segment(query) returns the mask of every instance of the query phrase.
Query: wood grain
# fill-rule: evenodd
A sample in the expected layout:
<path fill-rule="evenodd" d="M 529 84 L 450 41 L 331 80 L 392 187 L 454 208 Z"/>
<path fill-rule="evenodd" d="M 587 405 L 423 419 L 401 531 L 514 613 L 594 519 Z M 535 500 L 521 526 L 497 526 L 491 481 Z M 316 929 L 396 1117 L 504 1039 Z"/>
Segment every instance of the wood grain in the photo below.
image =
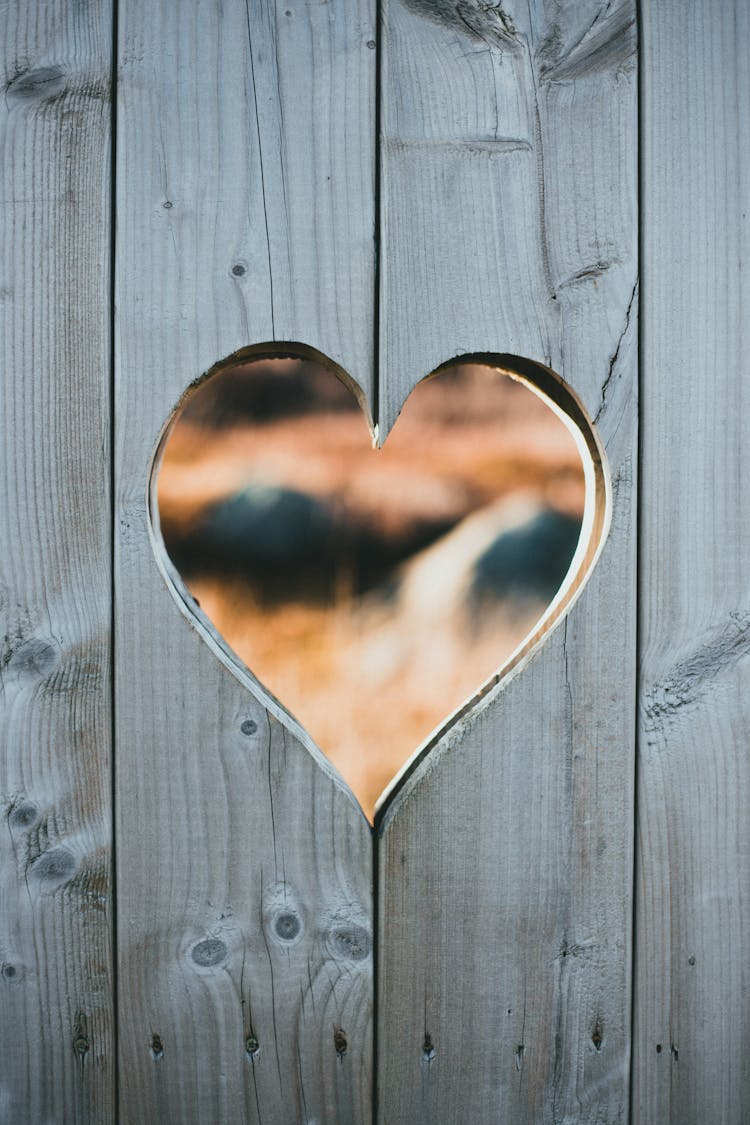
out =
<path fill-rule="evenodd" d="M 341 0 L 325 5 L 253 2 L 157 4 L 128 0 L 120 5 L 120 92 L 118 106 L 116 557 L 117 605 L 117 796 L 121 1026 L 121 1114 L 123 1122 L 367 1122 L 370 1118 L 372 973 L 371 832 L 360 808 L 306 735 L 225 651 L 206 619 L 189 599 L 178 605 L 161 549 L 150 542 L 147 494 L 151 460 L 162 428 L 189 382 L 235 350 L 257 343 L 303 341 L 340 362 L 369 394 L 373 363 L 375 58 L 372 4 Z"/>
<path fill-rule="evenodd" d="M 504 5 L 387 0 L 384 11 L 382 100 L 381 427 L 386 432 L 415 381 L 439 364 L 466 353 L 511 353 L 553 368 L 579 393 L 606 446 L 613 488 L 613 524 L 597 569 L 569 615 L 518 673 L 445 733 L 395 789 L 379 817 L 378 1092 L 380 1121 L 621 1122 L 627 1120 L 630 1041 L 631 916 L 635 674 L 635 527 L 637 400 L 637 145 L 634 4 Z"/>
<path fill-rule="evenodd" d="M 233 660 L 196 607 L 169 590 L 177 583 L 149 529 L 148 478 L 162 427 L 188 383 L 224 356 L 254 343 L 304 341 L 348 369 L 373 405 L 375 31 L 371 0 L 303 5 L 264 2 L 167 5 L 121 0 L 119 58 L 116 574 L 121 1120 L 366 1122 L 371 1119 L 372 885 L 370 831 L 354 800 L 301 729 Z M 436 742 L 395 787 L 379 816 L 379 1120 L 389 1121 L 625 1122 L 628 1110 L 633 759 L 636 334 L 634 4 L 591 1 L 573 5 L 383 0 L 380 438 L 420 376 L 467 352 L 526 356 L 559 372 L 581 395 L 608 449 L 614 500 L 613 529 L 591 582 L 547 643 Z M 11 6 L 4 14 L 0 118 L 0 332 L 3 434 L 0 699 L 5 737 L 0 762 L 0 992 L 0 1120 L 107 1122 L 114 1119 L 110 818 L 110 675 L 109 316 L 111 3 Z M 747 690 L 750 614 L 745 602 L 750 525 L 744 517 L 747 200 L 750 13 L 736 0 L 711 8 L 648 1 L 643 7 L 643 134 L 644 272 L 640 740 L 633 1120 L 643 1123 L 742 1125 L 750 1113 L 744 937 L 748 929 Z"/>
<path fill-rule="evenodd" d="M 706 9 L 696 3 L 646 3 L 643 7 L 643 244 L 644 248 L 643 399 L 640 731 L 634 1077 L 634 1121 L 692 1125 L 712 1121 L 735 1125 L 750 1119 L 750 1073 L 747 1062 L 750 1016 L 747 1000 L 748 934 L 750 930 L 750 763 L 746 748 L 750 717 L 750 621 L 747 572 L 750 538 L 745 482 L 750 446 L 747 377 L 750 160 L 746 126 L 750 109 L 750 9 L 732 1 Z"/>
<path fill-rule="evenodd" d="M 4 530 L 0 567 L 0 705 L 3 733 L 0 767 L 0 1117 L 3 1122 L 112 1122 L 114 1093 L 111 842 L 110 509 L 110 294 L 109 289 L 112 8 L 107 0 L 85 5 L 30 3 L 4 5 L 0 71 L 0 350 L 3 367 L 0 400 L 4 470 L 0 477 L 0 525 Z"/>

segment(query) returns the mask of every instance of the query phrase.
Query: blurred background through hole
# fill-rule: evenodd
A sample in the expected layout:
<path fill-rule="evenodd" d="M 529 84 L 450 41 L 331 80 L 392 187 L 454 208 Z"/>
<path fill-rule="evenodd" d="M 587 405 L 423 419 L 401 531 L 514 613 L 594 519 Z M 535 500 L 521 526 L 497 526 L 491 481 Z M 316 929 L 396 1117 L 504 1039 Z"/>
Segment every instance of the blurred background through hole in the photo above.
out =
<path fill-rule="evenodd" d="M 581 458 L 568 428 L 535 393 L 497 368 L 475 363 L 457 363 L 416 386 L 382 450 L 374 450 L 365 416 L 351 392 L 331 369 L 303 358 L 255 358 L 221 370 L 192 393 L 168 434 L 157 482 L 158 509 L 166 549 L 189 590 L 230 647 L 309 732 L 351 786 L 370 820 L 379 794 L 425 737 L 497 671 L 537 622 L 562 583 L 577 545 L 585 497 Z"/>

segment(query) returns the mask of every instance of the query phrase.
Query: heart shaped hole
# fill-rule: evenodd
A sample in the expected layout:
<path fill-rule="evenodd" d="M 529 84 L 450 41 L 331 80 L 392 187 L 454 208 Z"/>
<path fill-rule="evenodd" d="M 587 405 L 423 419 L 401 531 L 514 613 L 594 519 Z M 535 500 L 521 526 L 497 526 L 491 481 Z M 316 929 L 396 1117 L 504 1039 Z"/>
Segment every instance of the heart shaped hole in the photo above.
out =
<path fill-rule="evenodd" d="M 151 475 L 153 524 L 179 577 L 165 564 L 174 587 L 208 619 L 240 662 L 305 728 L 347 781 L 371 821 L 379 795 L 421 744 L 506 672 L 560 616 L 590 571 L 604 537 L 609 492 L 599 443 L 577 399 L 549 369 L 507 357 L 466 357 L 441 368 L 416 386 L 382 449 L 376 449 L 359 389 L 324 357 L 301 345 L 247 349 L 225 361 L 189 390 L 166 430 Z"/>

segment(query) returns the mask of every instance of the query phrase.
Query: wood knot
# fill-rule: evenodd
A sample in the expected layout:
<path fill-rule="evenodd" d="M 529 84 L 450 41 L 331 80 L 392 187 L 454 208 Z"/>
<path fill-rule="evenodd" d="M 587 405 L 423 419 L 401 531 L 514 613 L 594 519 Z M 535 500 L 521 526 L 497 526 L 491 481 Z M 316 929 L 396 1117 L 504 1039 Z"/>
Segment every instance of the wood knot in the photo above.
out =
<path fill-rule="evenodd" d="M 302 928 L 302 923 L 297 913 L 289 909 L 278 914 L 274 919 L 273 928 L 275 933 L 278 938 L 285 942 L 292 942 L 300 935 Z"/>
<path fill-rule="evenodd" d="M 88 1021 L 85 1013 L 80 1010 L 76 1012 L 73 1029 L 73 1049 L 82 1061 L 84 1057 L 88 1052 L 91 1046 L 91 1042 L 88 1030 Z"/>
<path fill-rule="evenodd" d="M 335 955 L 354 961 L 362 961 L 370 955 L 371 947 L 371 935 L 365 927 L 355 924 L 337 926 L 330 932 L 330 945 Z"/>
<path fill-rule="evenodd" d="M 8 670 L 20 677 L 46 678 L 54 671 L 61 659 L 59 646 L 55 640 L 43 637 L 32 637 L 24 642 L 6 658 Z"/>
<path fill-rule="evenodd" d="M 40 67 L 24 70 L 17 74 L 6 86 L 6 97 L 13 101 L 50 101 L 63 93 L 66 87 L 65 74 L 61 67 L 54 66 Z"/>
<path fill-rule="evenodd" d="M 335 1028 L 334 1033 L 334 1045 L 336 1053 L 340 1061 L 343 1061 L 343 1058 L 347 1051 L 348 1045 L 347 1037 L 342 1028 Z"/>
<path fill-rule="evenodd" d="M 422 1046 L 422 1063 L 431 1064 L 436 1057 L 436 1052 L 433 1041 L 430 1034 L 426 1032 L 424 1038 Z"/>
<path fill-rule="evenodd" d="M 204 967 L 211 967 L 220 963 L 227 957 L 227 948 L 224 942 L 219 939 L 213 938 L 209 938 L 197 943 L 193 948 L 191 953 L 192 959 L 197 966 Z"/>
<path fill-rule="evenodd" d="M 20 829 L 29 829 L 36 823 L 39 813 L 37 806 L 32 802 L 22 800 L 13 805 L 8 815 L 8 821 L 11 828 Z"/>
<path fill-rule="evenodd" d="M 54 846 L 43 852 L 30 868 L 30 872 L 34 877 L 44 884 L 47 889 L 54 889 L 69 881 L 73 876 L 77 868 L 77 862 L 70 850 L 62 846 Z"/>

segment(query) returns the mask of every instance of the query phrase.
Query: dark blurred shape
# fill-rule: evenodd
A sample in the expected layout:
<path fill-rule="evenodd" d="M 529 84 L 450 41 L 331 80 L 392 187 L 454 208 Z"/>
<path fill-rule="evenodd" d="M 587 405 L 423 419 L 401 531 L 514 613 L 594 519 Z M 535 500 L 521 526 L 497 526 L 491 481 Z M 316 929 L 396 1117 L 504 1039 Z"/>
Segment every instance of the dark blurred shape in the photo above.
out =
<path fill-rule="evenodd" d="M 330 505 L 306 493 L 265 484 L 251 484 L 205 511 L 201 525 L 192 538 L 191 554 L 199 550 L 207 565 L 211 559 L 213 567 L 239 569 L 261 577 L 268 567 L 289 569 L 293 564 L 308 569 L 313 560 L 330 552 L 336 529 L 336 522 Z"/>
<path fill-rule="evenodd" d="M 531 517 L 501 532 L 476 560 L 470 594 L 473 608 L 479 609 L 488 602 L 500 599 L 551 600 L 562 584 L 577 546 L 581 524 L 579 519 L 551 509 L 542 509 Z"/>
<path fill-rule="evenodd" d="M 353 395 L 339 378 L 329 369 L 311 361 L 289 358 L 268 357 L 256 359 L 227 369 L 206 380 L 188 400 L 181 417 L 186 421 L 211 427 L 237 426 L 247 422 L 257 424 L 271 423 L 281 419 L 310 413 L 355 412 L 360 409 Z"/>
<path fill-rule="evenodd" d="M 277 602 L 290 599 L 331 603 L 342 589 L 356 596 L 387 580 L 394 567 L 437 539 L 452 526 L 452 522 L 416 518 L 411 527 L 380 529 L 362 513 L 348 509 L 346 505 L 290 489 L 257 482 L 204 509 L 197 523 L 183 536 L 172 534 L 168 545 L 173 562 L 187 576 L 209 571 L 239 575 L 252 584 L 261 601 Z"/>
<path fill-rule="evenodd" d="M 301 565 L 306 565 L 316 554 L 329 550 L 336 524 L 329 506 L 305 493 L 267 485 L 254 484 L 247 487 L 214 508 L 207 518 L 207 530 L 219 557 L 239 556 L 241 562 L 256 561 L 261 565 L 280 565 L 296 557 Z"/>

